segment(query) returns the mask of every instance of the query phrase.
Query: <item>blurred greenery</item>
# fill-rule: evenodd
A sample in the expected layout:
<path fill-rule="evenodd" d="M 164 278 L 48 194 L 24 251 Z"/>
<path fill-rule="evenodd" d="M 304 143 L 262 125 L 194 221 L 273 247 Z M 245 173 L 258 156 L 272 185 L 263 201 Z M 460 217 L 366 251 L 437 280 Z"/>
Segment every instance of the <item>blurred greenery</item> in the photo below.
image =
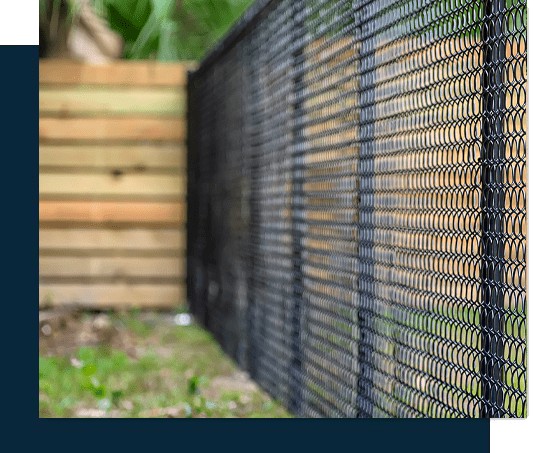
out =
<path fill-rule="evenodd" d="M 289 413 L 257 387 L 249 387 L 236 377 L 237 369 L 230 359 L 225 355 L 209 333 L 197 326 L 176 326 L 158 319 L 148 322 L 136 313 L 112 314 L 113 325 L 122 332 L 123 339 L 127 337 L 137 352 L 133 355 L 122 349 L 105 344 L 91 346 L 81 345 L 69 354 L 46 354 L 41 352 L 39 359 L 39 417 L 279 417 L 287 417 Z M 91 325 L 93 319 L 87 315 L 86 325 Z"/>
<path fill-rule="evenodd" d="M 136 59 L 155 57 L 160 60 L 195 60 L 201 58 L 227 31 L 253 0 L 93 0 L 97 10 L 108 22 L 111 28 L 119 33 L 125 40 L 124 57 Z"/>
<path fill-rule="evenodd" d="M 166 61 L 185 60 L 198 60 L 222 37 L 254 0 L 91 0 L 97 13 L 106 20 L 111 29 L 123 37 L 125 44 L 123 57 L 129 59 L 144 59 L 153 58 Z M 40 0 L 40 10 L 41 20 L 57 20 L 59 10 L 62 4 L 67 7 L 69 20 L 77 16 L 77 3 L 73 0 Z"/>

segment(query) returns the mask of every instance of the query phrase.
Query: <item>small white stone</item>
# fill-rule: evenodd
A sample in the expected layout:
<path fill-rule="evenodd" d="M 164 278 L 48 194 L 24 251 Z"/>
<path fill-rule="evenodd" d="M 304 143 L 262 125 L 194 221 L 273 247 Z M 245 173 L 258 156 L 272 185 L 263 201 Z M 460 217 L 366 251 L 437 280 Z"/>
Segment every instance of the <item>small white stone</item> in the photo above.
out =
<path fill-rule="evenodd" d="M 52 329 L 50 325 L 48 324 L 44 324 L 41 328 L 41 332 L 46 336 L 50 336 L 52 332 Z"/>
<path fill-rule="evenodd" d="M 174 321 L 176 325 L 181 326 L 188 326 L 191 324 L 192 320 L 190 315 L 186 313 L 180 313 L 175 316 Z"/>

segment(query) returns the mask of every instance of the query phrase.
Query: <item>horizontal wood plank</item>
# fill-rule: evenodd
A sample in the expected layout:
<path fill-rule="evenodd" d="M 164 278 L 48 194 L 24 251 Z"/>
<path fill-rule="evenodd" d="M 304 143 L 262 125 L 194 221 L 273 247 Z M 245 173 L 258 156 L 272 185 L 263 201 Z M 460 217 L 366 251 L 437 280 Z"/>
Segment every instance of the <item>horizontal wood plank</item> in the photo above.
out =
<path fill-rule="evenodd" d="M 99 65 L 63 60 L 40 61 L 40 117 L 39 134 L 40 202 L 39 206 L 40 304 L 73 305 L 95 309 L 121 309 L 127 307 L 154 308 L 177 308 L 185 302 L 185 177 L 186 162 L 185 135 L 185 89 L 188 64 L 170 64 L 154 62 L 115 62 Z"/>
<path fill-rule="evenodd" d="M 39 222 L 89 223 L 93 224 L 104 223 L 130 223 L 141 224 L 145 223 L 168 224 L 185 224 L 185 204 L 178 202 L 140 202 L 80 201 L 39 201 Z"/>
<path fill-rule="evenodd" d="M 102 277 L 119 279 L 128 278 L 169 278 L 178 280 L 185 276 L 185 259 L 176 257 L 62 257 L 43 256 L 39 258 L 39 277 L 70 278 L 74 277 L 83 278 L 98 278 Z"/>
<path fill-rule="evenodd" d="M 194 67 L 194 63 L 164 63 L 153 61 L 116 61 L 106 64 L 94 64 L 79 62 L 72 60 L 60 60 L 48 59 L 39 61 L 39 84 L 84 85 L 112 85 L 135 86 L 185 86 L 187 79 L 187 70 Z"/>
<path fill-rule="evenodd" d="M 73 116 L 122 115 L 134 116 L 139 115 L 172 116 L 183 116 L 185 109 L 185 91 L 181 88 L 162 88 L 158 89 L 138 88 L 119 88 L 75 86 L 73 87 L 42 87 L 39 92 L 39 109 L 41 116 L 50 115 L 60 116 L 64 118 Z"/>
<path fill-rule="evenodd" d="M 41 284 L 39 288 L 39 306 L 73 306 L 97 309 L 113 309 L 129 307 L 158 308 L 175 308 L 185 305 L 185 286 L 181 284 L 122 284 Z"/>
<path fill-rule="evenodd" d="M 133 141 L 137 140 L 146 141 L 166 141 L 179 142 L 185 140 L 185 123 L 184 119 L 166 118 L 141 118 L 134 117 L 130 118 L 77 118 L 73 119 L 53 118 L 39 118 L 39 139 L 45 141 L 102 141 L 106 140 L 113 141 Z"/>
<path fill-rule="evenodd" d="M 156 253 L 166 251 L 181 251 L 185 249 L 185 231 L 176 229 L 118 229 L 85 229 L 81 228 L 71 229 L 47 229 L 41 228 L 39 232 L 39 250 L 48 252 L 83 251 L 102 253 L 108 251 L 152 251 Z"/>
<path fill-rule="evenodd" d="M 169 196 L 173 197 L 184 196 L 186 191 L 185 175 L 151 175 L 125 174 L 116 176 L 112 174 L 78 174 L 44 173 L 39 176 L 39 192 L 41 196 L 65 195 L 90 197 L 94 196 L 119 195 L 126 196 L 132 199 L 139 196 Z"/>
<path fill-rule="evenodd" d="M 70 169 L 75 170 L 87 168 L 98 169 L 148 171 L 152 169 L 160 170 L 185 169 L 186 163 L 186 151 L 184 146 L 180 144 L 146 144 L 140 143 L 129 146 L 113 145 L 80 145 L 76 146 L 66 145 L 40 145 L 39 150 L 39 164 L 41 168 L 49 167 Z"/>

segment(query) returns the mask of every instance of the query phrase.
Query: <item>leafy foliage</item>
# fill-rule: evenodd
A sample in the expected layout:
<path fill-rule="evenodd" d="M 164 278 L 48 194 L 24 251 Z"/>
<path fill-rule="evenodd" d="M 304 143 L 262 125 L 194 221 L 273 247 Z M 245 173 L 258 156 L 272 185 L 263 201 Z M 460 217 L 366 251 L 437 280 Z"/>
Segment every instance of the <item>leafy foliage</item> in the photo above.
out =
<path fill-rule="evenodd" d="M 106 20 L 112 30 L 116 31 L 125 40 L 124 55 L 127 59 L 155 59 L 167 61 L 200 59 L 228 30 L 231 26 L 254 0 L 91 0 L 97 13 Z M 66 20 L 70 25 L 80 10 L 76 0 L 39 0 L 40 16 L 40 27 L 47 32 L 47 39 L 54 39 L 60 26 L 59 21 Z"/>
<path fill-rule="evenodd" d="M 160 60 L 193 60 L 198 59 L 223 36 L 235 21 L 253 1 L 251 0 L 93 0 L 97 10 L 107 21 L 112 29 L 119 33 L 125 40 L 124 57 L 132 59 L 156 58 Z"/>

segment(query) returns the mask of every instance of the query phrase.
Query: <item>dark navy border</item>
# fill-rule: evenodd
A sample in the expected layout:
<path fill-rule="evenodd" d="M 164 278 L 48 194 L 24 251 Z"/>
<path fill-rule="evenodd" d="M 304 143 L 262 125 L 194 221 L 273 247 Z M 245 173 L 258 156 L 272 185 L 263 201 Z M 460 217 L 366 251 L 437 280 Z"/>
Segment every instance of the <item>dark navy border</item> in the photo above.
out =
<path fill-rule="evenodd" d="M 326 452 L 369 453 L 489 453 L 489 419 L 454 420 L 432 419 L 419 420 L 351 419 L 271 419 L 267 420 L 251 419 L 216 419 L 86 420 L 42 420 L 36 421 L 34 431 L 39 444 L 52 446 L 50 451 L 74 451 L 78 452 L 121 451 L 158 451 L 232 453 L 241 451 L 278 453 L 288 451 L 296 453 Z"/>
<path fill-rule="evenodd" d="M 38 414 L 37 358 L 38 354 L 38 46 L 0 46 L 0 151 L 1 155 L 0 192 L 0 214 L 2 230 L 0 242 L 2 278 L 0 329 L 2 335 L 0 367 L 3 384 L 0 388 L 5 421 L 19 425 L 22 431 Z M 11 433 L 7 424 L 4 433 Z"/>

